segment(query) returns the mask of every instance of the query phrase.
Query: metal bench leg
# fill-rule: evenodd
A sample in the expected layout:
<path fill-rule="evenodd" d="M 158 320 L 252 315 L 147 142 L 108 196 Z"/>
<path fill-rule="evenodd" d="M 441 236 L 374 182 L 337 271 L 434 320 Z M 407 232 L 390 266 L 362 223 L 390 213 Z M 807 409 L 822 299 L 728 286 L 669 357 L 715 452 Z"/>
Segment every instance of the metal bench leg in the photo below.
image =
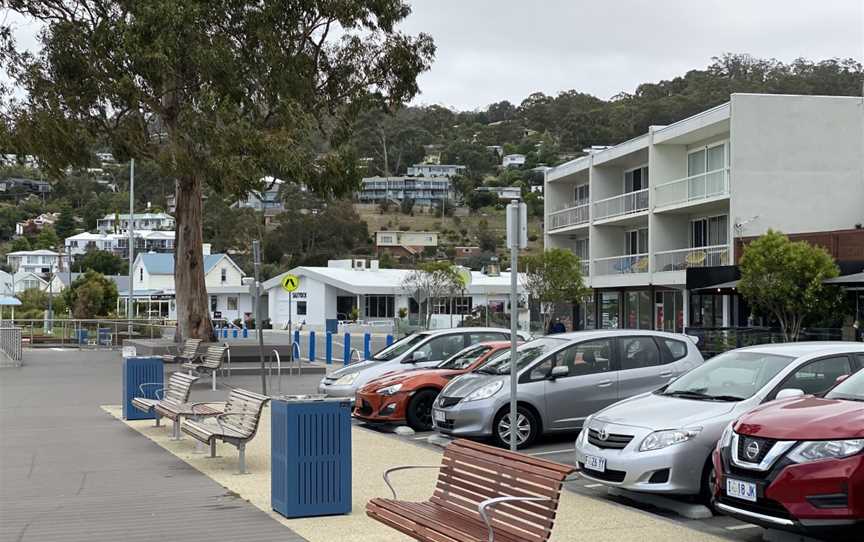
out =
<path fill-rule="evenodd" d="M 216 372 L 214 369 L 212 372 L 211 370 L 212 387 L 212 391 L 216 391 Z"/>
<path fill-rule="evenodd" d="M 181 440 L 180 423 L 180 417 L 172 421 L 172 435 L 171 440 L 176 441 Z"/>
<path fill-rule="evenodd" d="M 160 427 L 160 422 L 161 418 L 157 413 L 155 416 L 155 427 Z"/>
<path fill-rule="evenodd" d="M 216 456 L 216 440 L 215 438 L 211 438 L 210 443 L 210 458 L 215 458 Z"/>
<path fill-rule="evenodd" d="M 246 470 L 245 459 L 245 443 L 239 443 L 237 447 L 238 447 L 238 470 L 237 474 L 249 474 Z"/>

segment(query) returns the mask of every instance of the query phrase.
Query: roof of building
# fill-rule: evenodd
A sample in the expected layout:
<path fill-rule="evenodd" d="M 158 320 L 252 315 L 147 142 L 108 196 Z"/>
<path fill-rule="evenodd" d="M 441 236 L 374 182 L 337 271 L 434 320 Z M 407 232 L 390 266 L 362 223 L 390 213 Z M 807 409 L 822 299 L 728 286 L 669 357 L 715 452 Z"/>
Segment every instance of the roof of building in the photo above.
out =
<path fill-rule="evenodd" d="M 281 287 L 281 281 L 284 276 L 289 273 L 300 276 L 302 285 L 302 277 L 308 277 L 339 288 L 353 294 L 403 294 L 407 293 L 402 285 L 405 280 L 415 270 L 405 269 L 380 269 L 376 270 L 368 269 L 362 270 L 333 267 L 313 267 L 299 266 L 266 281 L 263 285 L 265 289 Z M 473 270 L 471 284 L 467 290 L 468 294 L 495 293 L 508 293 L 510 286 L 510 272 L 502 272 L 497 276 L 489 276 Z M 524 289 L 520 282 L 519 286 L 520 292 Z"/>
<path fill-rule="evenodd" d="M 137 255 L 135 265 L 140 259 L 149 274 L 154 275 L 174 275 L 174 255 L 170 253 L 145 253 Z M 224 257 L 243 274 L 246 275 L 238 265 L 226 254 L 210 254 L 204 256 L 204 273 L 208 274 Z"/>
<path fill-rule="evenodd" d="M 137 219 L 174 219 L 170 214 L 159 212 L 161 213 L 135 213 L 134 216 Z M 122 213 L 118 215 L 112 214 L 106 214 L 101 220 L 113 220 L 116 216 L 121 220 L 129 218 L 129 213 Z"/>
<path fill-rule="evenodd" d="M 39 250 L 23 251 L 17 251 L 8 253 L 7 256 L 58 256 L 58 253 L 50 250 L 44 249 L 37 249 Z"/>

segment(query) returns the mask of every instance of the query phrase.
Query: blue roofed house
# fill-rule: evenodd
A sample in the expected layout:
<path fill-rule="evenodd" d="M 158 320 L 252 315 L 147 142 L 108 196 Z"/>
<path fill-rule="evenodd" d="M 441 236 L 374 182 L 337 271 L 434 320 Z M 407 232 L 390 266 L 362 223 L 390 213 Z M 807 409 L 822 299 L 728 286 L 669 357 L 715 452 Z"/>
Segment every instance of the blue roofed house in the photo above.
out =
<path fill-rule="evenodd" d="M 174 255 L 163 253 L 142 253 L 137 255 L 133 267 L 133 283 L 136 308 L 136 316 L 176 319 L 174 268 Z M 252 302 L 248 284 L 244 284 L 245 272 L 226 254 L 204 254 L 204 263 L 205 282 L 208 293 L 211 317 L 230 320 L 243 319 L 246 314 L 252 312 Z M 121 303 L 125 308 L 125 298 L 128 298 L 128 289 L 120 293 Z"/>

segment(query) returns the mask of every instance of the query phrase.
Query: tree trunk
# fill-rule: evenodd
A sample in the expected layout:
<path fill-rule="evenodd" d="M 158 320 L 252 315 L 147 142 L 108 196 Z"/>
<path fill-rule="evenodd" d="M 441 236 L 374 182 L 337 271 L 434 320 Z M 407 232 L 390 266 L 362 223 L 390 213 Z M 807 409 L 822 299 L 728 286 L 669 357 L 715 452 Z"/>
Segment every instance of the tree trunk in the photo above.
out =
<path fill-rule="evenodd" d="M 187 178 L 178 179 L 176 186 L 176 210 L 175 215 L 176 229 L 175 252 L 175 276 L 176 308 L 179 332 L 181 339 L 194 338 L 209 340 L 212 332 L 203 265 L 202 198 L 202 180 L 199 176 L 193 175 Z"/>

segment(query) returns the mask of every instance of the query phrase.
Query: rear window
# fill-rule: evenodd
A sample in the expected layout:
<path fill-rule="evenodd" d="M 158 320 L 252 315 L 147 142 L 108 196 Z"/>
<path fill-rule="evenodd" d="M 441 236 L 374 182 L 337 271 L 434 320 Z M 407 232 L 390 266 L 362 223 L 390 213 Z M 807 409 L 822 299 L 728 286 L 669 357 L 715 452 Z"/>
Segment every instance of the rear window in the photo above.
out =
<path fill-rule="evenodd" d="M 687 346 L 684 342 L 672 339 L 663 339 L 664 343 L 668 349 L 672 356 L 672 361 L 678 360 L 684 358 L 687 354 Z"/>

